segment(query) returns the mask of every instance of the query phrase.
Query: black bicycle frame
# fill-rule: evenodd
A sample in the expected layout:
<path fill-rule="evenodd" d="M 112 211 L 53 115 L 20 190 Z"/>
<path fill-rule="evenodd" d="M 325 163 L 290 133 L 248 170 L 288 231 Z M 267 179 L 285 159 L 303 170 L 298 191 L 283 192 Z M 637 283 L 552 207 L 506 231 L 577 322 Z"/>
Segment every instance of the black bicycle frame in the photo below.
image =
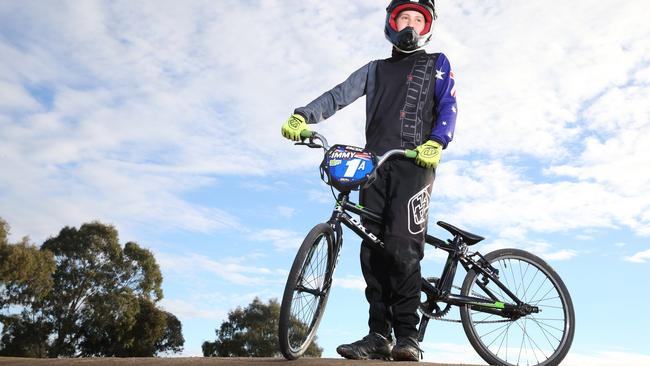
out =
<path fill-rule="evenodd" d="M 434 295 L 437 302 L 442 302 L 457 306 L 468 305 L 474 310 L 497 315 L 508 318 L 525 315 L 525 313 L 538 312 L 538 307 L 528 306 L 522 311 L 522 307 L 526 305 L 499 280 L 498 271 L 494 268 L 477 252 L 467 256 L 467 247 L 460 236 L 455 236 L 452 240 L 444 241 L 433 236 L 426 234 L 426 243 L 449 253 L 441 276 L 434 287 L 429 281 L 423 281 L 423 291 Z M 381 223 L 382 219 L 379 214 L 349 200 L 349 192 L 342 192 L 338 194 L 336 206 L 328 222 L 336 232 L 336 254 L 337 258 L 342 242 L 341 223 L 347 227 L 363 239 L 382 249 L 385 247 L 383 241 L 366 229 L 361 222 L 352 217 L 347 211 L 351 212 L 362 218 Z M 473 270 L 481 275 L 482 281 L 477 281 L 478 286 L 490 297 L 492 301 L 483 298 L 453 294 L 451 290 L 459 262 L 467 272 Z M 502 302 L 486 287 L 490 280 L 494 283 L 516 303 L 514 304 Z"/>
<path fill-rule="evenodd" d="M 434 287 L 427 280 L 423 284 L 427 290 L 436 295 L 439 301 L 455 305 L 470 305 L 473 309 L 506 317 L 511 317 L 514 310 L 520 308 L 524 303 L 501 282 L 498 277 L 498 270 L 494 268 L 477 252 L 467 256 L 467 247 L 460 236 L 455 236 L 453 240 L 444 241 L 427 234 L 425 242 L 430 245 L 448 252 L 448 256 L 441 276 Z M 493 301 L 482 298 L 454 294 L 450 293 L 458 264 L 459 262 L 467 272 L 473 270 L 482 276 L 482 281 L 477 281 L 477 284 Z M 504 303 L 498 300 L 497 296 L 486 287 L 489 281 L 493 282 L 516 303 L 514 304 Z"/>
<path fill-rule="evenodd" d="M 340 231 L 340 224 L 342 223 L 351 230 L 363 239 L 381 248 L 384 248 L 384 243 L 377 237 L 365 228 L 362 223 L 350 215 L 347 211 L 352 212 L 362 218 L 368 219 L 378 223 L 382 223 L 382 219 L 380 215 L 358 204 L 352 203 L 349 200 L 349 192 L 341 192 L 337 198 L 337 204 L 328 222 L 336 231 Z"/>

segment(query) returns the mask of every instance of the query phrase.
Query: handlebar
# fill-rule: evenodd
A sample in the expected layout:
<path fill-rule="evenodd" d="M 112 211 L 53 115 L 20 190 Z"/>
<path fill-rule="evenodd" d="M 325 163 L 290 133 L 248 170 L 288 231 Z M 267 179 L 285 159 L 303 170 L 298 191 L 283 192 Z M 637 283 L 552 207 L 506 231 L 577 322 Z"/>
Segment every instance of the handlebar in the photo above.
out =
<path fill-rule="evenodd" d="M 323 148 L 326 153 L 330 148 L 329 144 L 324 136 L 315 131 L 307 130 L 303 130 L 299 133 L 302 140 L 304 141 L 296 144 L 301 145 L 305 145 L 311 148 Z M 377 164 L 377 168 L 390 158 L 394 156 L 403 156 L 410 159 L 415 159 L 417 156 L 417 151 L 409 149 L 395 149 L 387 151 L 383 156 L 377 156 L 378 161 Z M 314 143 L 314 140 L 318 140 L 321 144 Z M 309 142 L 304 142 L 305 139 L 309 139 Z"/>
<path fill-rule="evenodd" d="M 300 145 L 306 145 L 311 148 L 317 148 L 322 147 L 326 151 L 330 149 L 330 147 L 325 137 L 317 132 L 309 130 L 303 130 L 300 132 L 300 136 L 303 141 L 295 144 Z M 314 140 L 318 140 L 322 143 L 320 145 L 314 143 Z M 305 139 L 309 139 L 308 143 L 303 142 Z"/>

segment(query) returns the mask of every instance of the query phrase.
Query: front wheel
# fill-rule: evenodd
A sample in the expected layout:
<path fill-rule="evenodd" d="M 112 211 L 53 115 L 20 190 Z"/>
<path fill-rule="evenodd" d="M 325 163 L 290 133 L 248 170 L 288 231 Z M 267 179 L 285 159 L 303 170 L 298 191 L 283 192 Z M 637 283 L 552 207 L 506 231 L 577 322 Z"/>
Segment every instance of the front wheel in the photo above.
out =
<path fill-rule="evenodd" d="M 299 358 L 307 351 L 313 340 L 324 311 L 329 293 L 335 263 L 334 246 L 334 233 L 330 225 L 322 223 L 315 226 L 307 235 L 297 253 L 287 280 L 281 306 L 279 322 L 279 336 L 280 350 L 285 358 L 291 360 Z"/>
<path fill-rule="evenodd" d="M 472 346 L 487 363 L 495 365 L 534 365 L 545 366 L 558 365 L 566 355 L 571 345 L 575 329 L 575 314 L 570 294 L 560 277 L 544 260 L 526 251 L 515 249 L 501 249 L 486 254 L 485 258 L 490 265 L 497 270 L 499 280 L 524 303 L 538 308 L 540 312 L 534 312 L 521 317 L 499 314 L 499 310 L 491 309 L 486 313 L 476 306 L 464 305 L 460 307 L 461 318 L 464 330 Z M 487 277 L 471 269 L 467 274 L 463 283 L 461 293 L 464 295 L 513 304 L 514 300 L 492 281 L 488 281 Z"/>

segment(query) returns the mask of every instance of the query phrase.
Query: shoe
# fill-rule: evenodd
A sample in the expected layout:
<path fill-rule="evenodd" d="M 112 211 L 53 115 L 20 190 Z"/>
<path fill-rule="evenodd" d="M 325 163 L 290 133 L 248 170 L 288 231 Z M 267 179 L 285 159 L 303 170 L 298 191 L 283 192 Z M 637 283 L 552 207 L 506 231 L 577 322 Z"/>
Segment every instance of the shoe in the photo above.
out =
<path fill-rule="evenodd" d="M 390 359 L 392 344 L 392 339 L 389 339 L 377 333 L 372 332 L 360 340 L 349 344 L 343 344 L 336 348 L 337 353 L 347 359 L 361 360 L 370 359 Z"/>
<path fill-rule="evenodd" d="M 397 339 L 396 345 L 392 348 L 391 355 L 394 361 L 413 361 L 418 362 L 422 357 L 422 351 L 419 346 L 417 339 L 410 337 L 402 337 Z"/>

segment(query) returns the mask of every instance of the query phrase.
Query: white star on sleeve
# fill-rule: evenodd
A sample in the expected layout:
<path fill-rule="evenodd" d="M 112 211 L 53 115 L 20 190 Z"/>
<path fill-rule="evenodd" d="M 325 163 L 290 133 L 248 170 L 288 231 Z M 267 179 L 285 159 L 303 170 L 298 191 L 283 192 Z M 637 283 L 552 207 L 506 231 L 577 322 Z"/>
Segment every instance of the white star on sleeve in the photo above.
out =
<path fill-rule="evenodd" d="M 436 74 L 435 77 L 440 80 L 442 80 L 445 73 L 441 70 L 436 70 Z"/>

